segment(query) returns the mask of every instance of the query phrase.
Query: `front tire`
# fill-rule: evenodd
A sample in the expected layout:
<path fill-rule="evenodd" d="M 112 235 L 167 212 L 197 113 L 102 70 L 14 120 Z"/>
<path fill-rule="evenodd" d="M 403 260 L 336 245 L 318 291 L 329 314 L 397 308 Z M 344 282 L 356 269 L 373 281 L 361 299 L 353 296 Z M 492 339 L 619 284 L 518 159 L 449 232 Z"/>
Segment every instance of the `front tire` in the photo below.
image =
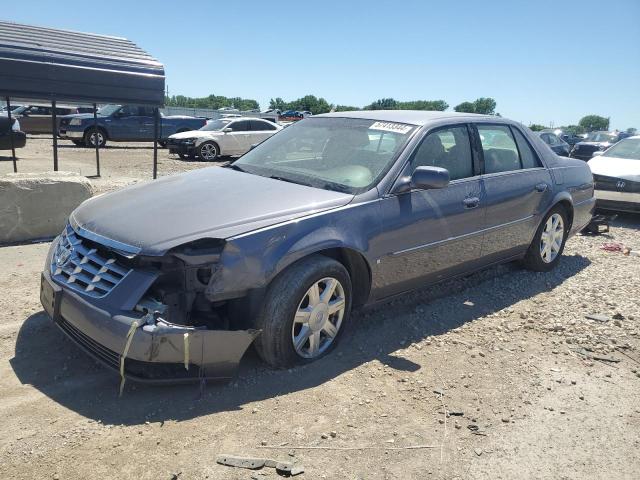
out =
<path fill-rule="evenodd" d="M 218 157 L 220 153 L 218 145 L 214 142 L 210 141 L 206 141 L 201 144 L 198 148 L 198 155 L 202 161 L 215 161 Z"/>
<path fill-rule="evenodd" d="M 256 323 L 256 328 L 263 330 L 254 343 L 257 352 L 264 361 L 274 367 L 288 367 L 298 364 L 311 362 L 328 354 L 337 344 L 349 321 L 352 299 L 352 285 L 348 272 L 342 264 L 330 258 L 319 255 L 315 255 L 299 261 L 288 268 L 276 278 L 268 288 L 260 314 Z"/>
<path fill-rule="evenodd" d="M 557 205 L 549 211 L 541 223 L 527 252 L 523 262 L 525 267 L 534 271 L 547 272 L 555 268 L 561 257 L 566 241 L 569 229 L 569 226 L 566 209 L 561 206 Z"/>
<path fill-rule="evenodd" d="M 83 139 L 85 146 L 92 148 L 95 148 L 97 143 L 98 148 L 103 148 L 106 144 L 106 135 L 104 131 L 98 128 L 89 128 L 85 133 Z"/>

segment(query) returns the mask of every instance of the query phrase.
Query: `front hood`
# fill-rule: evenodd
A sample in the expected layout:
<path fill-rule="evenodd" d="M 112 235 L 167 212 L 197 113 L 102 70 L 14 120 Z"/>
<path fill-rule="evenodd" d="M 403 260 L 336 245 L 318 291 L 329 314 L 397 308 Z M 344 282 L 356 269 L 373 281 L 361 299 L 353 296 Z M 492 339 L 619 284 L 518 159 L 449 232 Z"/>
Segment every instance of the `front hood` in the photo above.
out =
<path fill-rule="evenodd" d="M 228 238 L 247 232 L 321 211 L 346 205 L 353 199 L 352 195 L 303 186 L 219 167 L 210 167 L 130 187 L 89 199 L 76 209 L 71 216 L 72 225 L 86 230 L 100 237 L 134 247 L 145 255 L 161 255 L 173 247 L 201 238 Z"/>
<path fill-rule="evenodd" d="M 588 161 L 588 164 L 593 174 L 595 175 L 618 178 L 626 180 L 640 182 L 640 160 L 636 160 L 602 156 L 598 156 Z"/>
<path fill-rule="evenodd" d="M 182 132 L 173 134 L 168 138 L 173 139 L 183 139 L 201 137 L 208 137 L 216 135 L 214 134 L 219 134 L 222 132 L 212 131 L 191 130 L 189 131 Z"/>

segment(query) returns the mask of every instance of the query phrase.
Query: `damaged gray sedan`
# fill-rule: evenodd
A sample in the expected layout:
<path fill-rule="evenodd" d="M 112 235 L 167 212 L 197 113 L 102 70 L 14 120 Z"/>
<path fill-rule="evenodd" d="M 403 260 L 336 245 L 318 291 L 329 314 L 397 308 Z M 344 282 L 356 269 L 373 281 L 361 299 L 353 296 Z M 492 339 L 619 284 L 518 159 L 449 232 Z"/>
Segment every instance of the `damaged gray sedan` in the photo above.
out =
<path fill-rule="evenodd" d="M 276 134 L 227 167 L 209 167 L 92 198 L 74 210 L 62 234 L 52 244 L 41 280 L 41 302 L 54 321 L 79 346 L 126 377 L 155 381 L 180 381 L 231 377 L 247 348 L 253 343 L 260 356 L 271 366 L 280 367 L 314 361 L 334 348 L 349 321 L 351 309 L 505 261 L 520 260 L 531 270 L 548 271 L 558 263 L 567 238 L 590 222 L 594 206 L 593 181 L 589 167 L 582 161 L 556 157 L 539 138 L 517 123 L 496 117 L 440 112 L 372 111 L 332 113 L 305 119 Z"/>

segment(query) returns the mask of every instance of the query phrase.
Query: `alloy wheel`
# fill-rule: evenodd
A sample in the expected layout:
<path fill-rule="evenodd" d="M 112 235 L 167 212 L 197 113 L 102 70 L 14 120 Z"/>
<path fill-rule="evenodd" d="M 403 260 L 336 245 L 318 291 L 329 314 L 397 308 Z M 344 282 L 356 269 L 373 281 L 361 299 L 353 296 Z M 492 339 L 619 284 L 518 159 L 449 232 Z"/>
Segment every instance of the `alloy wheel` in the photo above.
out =
<path fill-rule="evenodd" d="M 298 306 L 292 326 L 292 340 L 294 348 L 297 354 L 304 358 L 310 359 L 318 357 L 328 349 L 334 341 L 342 325 L 342 321 L 345 313 L 346 303 L 343 285 L 336 279 L 329 276 L 314 283 L 305 294 Z"/>
<path fill-rule="evenodd" d="M 208 143 L 203 145 L 202 146 L 200 150 L 200 156 L 205 160 L 214 160 L 217 156 L 218 152 L 216 146 L 213 144 Z"/>
<path fill-rule="evenodd" d="M 542 260 L 546 263 L 550 263 L 554 261 L 558 255 L 562 246 L 565 234 L 564 227 L 564 222 L 562 217 L 559 213 L 555 213 L 548 218 L 541 236 L 540 245 L 540 253 Z"/>
<path fill-rule="evenodd" d="M 104 137 L 102 133 L 98 132 L 93 132 L 90 137 L 90 139 L 92 146 L 96 146 L 100 147 L 103 145 L 104 141 Z"/>

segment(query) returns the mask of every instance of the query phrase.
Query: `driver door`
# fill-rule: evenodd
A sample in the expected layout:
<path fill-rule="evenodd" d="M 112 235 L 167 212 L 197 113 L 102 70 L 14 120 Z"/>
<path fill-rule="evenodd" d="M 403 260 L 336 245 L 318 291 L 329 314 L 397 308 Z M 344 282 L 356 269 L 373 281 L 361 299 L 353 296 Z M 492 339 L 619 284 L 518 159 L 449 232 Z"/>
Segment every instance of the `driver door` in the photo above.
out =
<path fill-rule="evenodd" d="M 471 133 L 466 123 L 437 128 L 427 135 L 413 153 L 403 175 L 409 175 L 419 166 L 434 166 L 446 168 L 450 174 L 450 184 L 443 189 L 417 190 L 397 194 L 391 193 L 381 200 L 382 232 L 379 247 L 387 254 L 380 260 L 381 284 L 376 285 L 376 298 L 382 298 L 415 288 L 424 284 L 442 280 L 448 277 L 477 267 L 481 264 L 482 232 L 484 221 L 484 197 L 480 176 L 479 163 L 472 147 Z"/>
<path fill-rule="evenodd" d="M 225 154 L 234 155 L 241 155 L 245 153 L 250 149 L 251 143 L 251 137 L 250 124 L 248 120 L 239 120 L 231 123 L 226 127 L 233 130 L 230 132 L 226 132 L 223 139 L 224 143 L 223 149 Z"/>

